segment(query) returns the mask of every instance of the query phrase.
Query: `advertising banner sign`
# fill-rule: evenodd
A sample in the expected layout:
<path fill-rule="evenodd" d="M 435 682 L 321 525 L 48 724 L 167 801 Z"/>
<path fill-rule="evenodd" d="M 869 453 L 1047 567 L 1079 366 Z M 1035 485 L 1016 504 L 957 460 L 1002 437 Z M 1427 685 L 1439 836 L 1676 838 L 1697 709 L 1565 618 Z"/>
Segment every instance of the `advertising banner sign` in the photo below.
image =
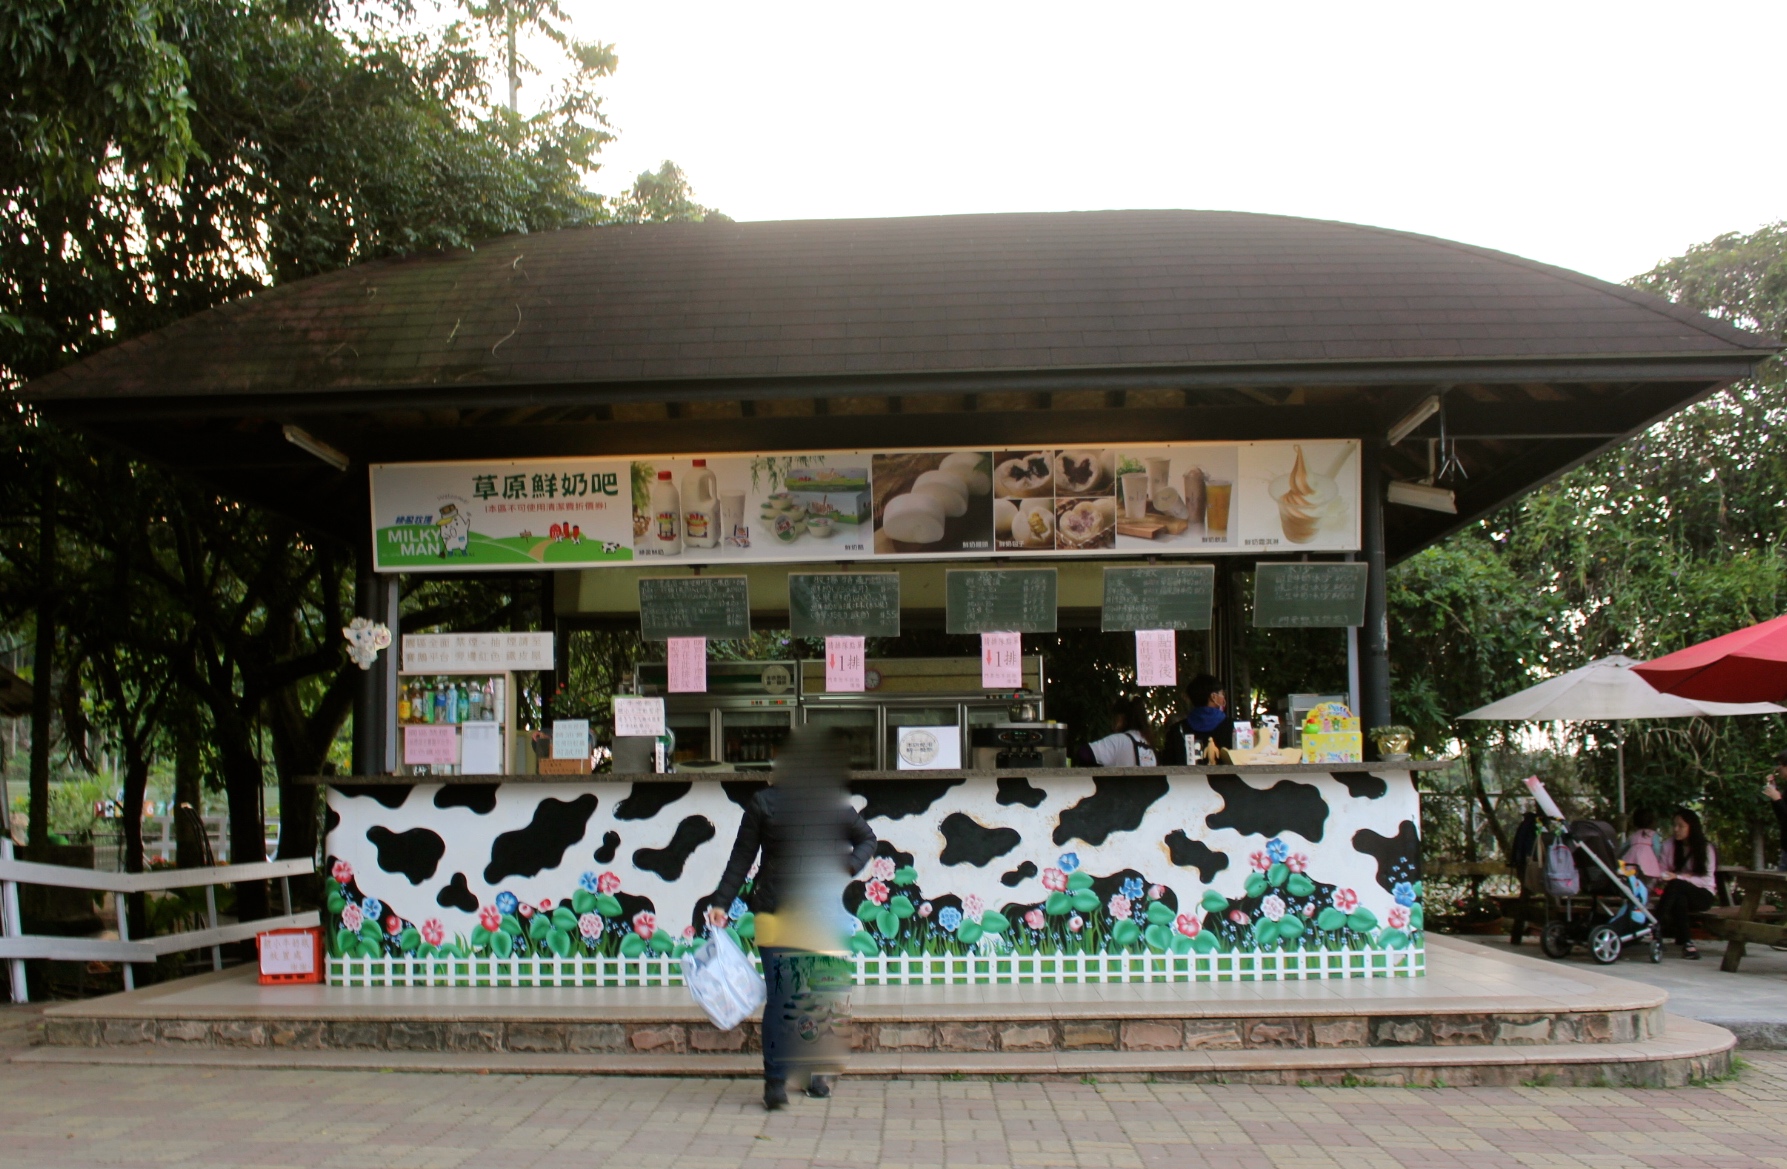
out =
<path fill-rule="evenodd" d="M 1358 442 L 1312 439 L 1301 442 L 1118 444 L 1089 448 L 870 451 L 374 465 L 370 473 L 377 570 L 384 572 L 518 571 L 658 562 L 665 565 L 1052 556 L 1206 555 L 1228 553 L 1356 551 L 1360 546 Z"/>

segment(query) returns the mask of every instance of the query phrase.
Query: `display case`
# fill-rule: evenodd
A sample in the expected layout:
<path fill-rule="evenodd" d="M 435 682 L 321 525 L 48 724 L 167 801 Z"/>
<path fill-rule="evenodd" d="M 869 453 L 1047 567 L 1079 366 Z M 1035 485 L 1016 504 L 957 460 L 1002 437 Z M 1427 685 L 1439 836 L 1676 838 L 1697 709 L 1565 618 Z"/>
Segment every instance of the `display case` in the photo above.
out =
<path fill-rule="evenodd" d="M 516 756 L 514 679 L 511 673 L 485 671 L 471 672 L 400 673 L 398 703 L 398 774 L 413 776 L 496 775 L 520 768 Z"/>

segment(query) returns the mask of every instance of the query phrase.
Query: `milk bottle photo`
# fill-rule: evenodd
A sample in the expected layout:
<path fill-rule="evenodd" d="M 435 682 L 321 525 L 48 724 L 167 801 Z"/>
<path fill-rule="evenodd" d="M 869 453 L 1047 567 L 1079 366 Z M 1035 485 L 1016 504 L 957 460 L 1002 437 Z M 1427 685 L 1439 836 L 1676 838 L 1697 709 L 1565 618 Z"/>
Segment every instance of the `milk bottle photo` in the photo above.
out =
<path fill-rule="evenodd" d="M 721 534 L 717 485 L 714 473 L 708 469 L 706 459 L 693 459 L 693 468 L 683 476 L 681 497 L 684 517 L 683 532 L 684 545 L 691 548 L 710 548 L 718 546 Z"/>
<path fill-rule="evenodd" d="M 679 555 L 682 550 L 682 513 L 679 494 L 669 470 L 658 472 L 650 493 L 650 521 L 647 533 L 650 554 L 664 556 Z"/>

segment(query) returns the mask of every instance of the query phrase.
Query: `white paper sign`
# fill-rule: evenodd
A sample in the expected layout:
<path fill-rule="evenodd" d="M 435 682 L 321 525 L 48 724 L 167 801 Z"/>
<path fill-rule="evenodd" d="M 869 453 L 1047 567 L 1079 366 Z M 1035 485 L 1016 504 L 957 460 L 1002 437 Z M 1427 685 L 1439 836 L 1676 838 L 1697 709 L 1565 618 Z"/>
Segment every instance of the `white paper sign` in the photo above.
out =
<path fill-rule="evenodd" d="M 864 636 L 826 636 L 826 692 L 864 692 L 866 688 L 865 679 Z"/>
<path fill-rule="evenodd" d="M 1177 685 L 1176 668 L 1176 646 L 1175 631 L 1165 630 L 1136 630 L 1137 686 L 1173 686 Z"/>
<path fill-rule="evenodd" d="M 613 701 L 616 736 L 632 736 L 655 737 L 663 734 L 665 729 L 665 707 L 663 698 L 631 697 L 616 696 Z"/>
<path fill-rule="evenodd" d="M 552 722 L 552 755 L 554 759 L 587 759 L 590 755 L 589 723 L 587 719 L 557 719 Z"/>
<path fill-rule="evenodd" d="M 960 767 L 960 730 L 954 725 L 935 726 L 907 726 L 896 728 L 896 770 L 956 769 Z"/>
<path fill-rule="evenodd" d="M 706 674 L 706 637 L 674 638 L 667 638 L 668 650 L 667 660 L 668 682 L 667 688 L 669 693 L 705 693 L 707 689 Z"/>
<path fill-rule="evenodd" d="M 1018 632 L 981 633 L 982 647 L 982 687 L 986 689 L 1015 690 L 1023 688 L 1021 638 Z"/>
<path fill-rule="evenodd" d="M 297 975 L 314 973 L 316 945 L 313 933 L 303 932 L 258 934 L 260 973 L 273 975 Z"/>
<path fill-rule="evenodd" d="M 507 671 L 550 670 L 554 668 L 553 634 L 549 632 L 521 632 L 513 633 L 404 634 L 401 639 L 402 671 L 407 672 L 432 673 L 491 673 Z"/>
<path fill-rule="evenodd" d="M 480 775 L 501 774 L 503 769 L 501 725 L 497 723 L 478 721 L 463 724 L 461 730 L 461 774 Z"/>

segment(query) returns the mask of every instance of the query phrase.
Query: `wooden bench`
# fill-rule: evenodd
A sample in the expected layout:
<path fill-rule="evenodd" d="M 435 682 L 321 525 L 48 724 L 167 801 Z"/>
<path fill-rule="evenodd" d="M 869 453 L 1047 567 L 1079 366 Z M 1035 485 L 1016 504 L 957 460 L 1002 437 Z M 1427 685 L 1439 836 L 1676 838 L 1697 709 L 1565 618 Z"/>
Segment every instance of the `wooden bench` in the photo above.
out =
<path fill-rule="evenodd" d="M 1721 965 L 1721 971 L 1736 972 L 1750 942 L 1773 945 L 1787 942 L 1787 920 L 1778 909 L 1762 906 L 1764 894 L 1775 893 L 1787 902 L 1787 871 L 1721 870 L 1720 877 L 1727 878 L 1744 893 L 1742 899 L 1736 906 L 1714 908 L 1694 916 L 1695 925 L 1728 943 Z"/>

